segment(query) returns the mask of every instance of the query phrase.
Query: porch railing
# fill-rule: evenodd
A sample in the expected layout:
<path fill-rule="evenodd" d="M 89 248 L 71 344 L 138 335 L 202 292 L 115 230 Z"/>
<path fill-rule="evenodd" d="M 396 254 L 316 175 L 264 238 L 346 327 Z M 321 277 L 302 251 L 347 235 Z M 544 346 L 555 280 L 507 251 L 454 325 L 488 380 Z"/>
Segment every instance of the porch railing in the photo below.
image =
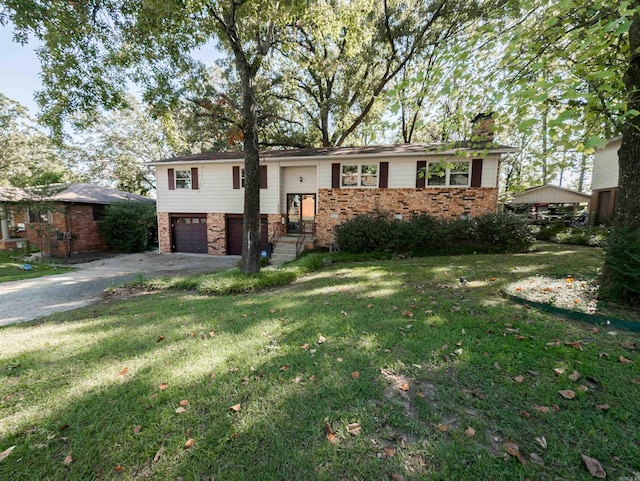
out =
<path fill-rule="evenodd" d="M 311 221 L 312 222 L 306 221 L 301 221 L 301 229 L 296 244 L 296 258 L 303 249 L 305 240 L 307 236 L 313 236 L 315 233 L 315 222 Z"/>

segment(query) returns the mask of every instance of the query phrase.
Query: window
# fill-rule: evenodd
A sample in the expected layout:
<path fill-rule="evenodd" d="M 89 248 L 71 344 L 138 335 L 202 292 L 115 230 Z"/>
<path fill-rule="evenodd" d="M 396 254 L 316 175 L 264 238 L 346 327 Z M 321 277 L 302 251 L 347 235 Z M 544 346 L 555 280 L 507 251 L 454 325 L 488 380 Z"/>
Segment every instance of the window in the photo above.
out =
<path fill-rule="evenodd" d="M 50 222 L 50 213 L 47 211 L 42 211 L 32 208 L 28 208 L 29 223 L 46 223 Z"/>
<path fill-rule="evenodd" d="M 175 185 L 176 189 L 191 189 L 191 170 L 175 170 Z"/>
<path fill-rule="evenodd" d="M 104 205 L 99 205 L 97 204 L 92 206 L 93 208 L 93 220 L 94 222 L 98 222 L 102 220 L 104 216 L 106 206 Z"/>
<path fill-rule="evenodd" d="M 378 164 L 365 164 L 357 165 L 342 165 L 341 176 L 341 187 L 378 187 Z"/>
<path fill-rule="evenodd" d="M 465 187 L 469 186 L 470 174 L 470 162 L 454 162 L 450 163 L 440 162 L 429 162 L 427 170 L 427 186 L 458 186 Z"/>

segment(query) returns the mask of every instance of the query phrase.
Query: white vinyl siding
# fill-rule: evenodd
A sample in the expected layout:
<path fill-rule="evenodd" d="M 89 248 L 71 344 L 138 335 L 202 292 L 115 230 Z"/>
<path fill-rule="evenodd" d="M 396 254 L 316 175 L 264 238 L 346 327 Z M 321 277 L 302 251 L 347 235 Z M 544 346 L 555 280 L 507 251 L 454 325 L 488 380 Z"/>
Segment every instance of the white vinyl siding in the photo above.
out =
<path fill-rule="evenodd" d="M 596 190 L 613 188 L 618 186 L 619 176 L 618 151 L 621 143 L 621 139 L 616 139 L 608 144 L 605 148 L 597 151 L 594 156 L 594 164 L 593 168 L 591 189 Z"/>
<path fill-rule="evenodd" d="M 186 170 L 197 166 L 199 170 L 199 190 L 185 189 L 168 190 L 168 168 L 176 168 L 176 166 L 156 166 L 157 204 L 158 212 L 185 213 L 201 212 L 212 213 L 242 213 L 244 208 L 244 189 L 233 189 L 233 164 L 227 163 L 218 163 L 220 164 L 180 165 L 177 170 Z M 277 213 L 279 185 L 278 166 L 273 164 L 267 164 L 268 189 L 260 189 L 261 213 L 266 214 Z"/>

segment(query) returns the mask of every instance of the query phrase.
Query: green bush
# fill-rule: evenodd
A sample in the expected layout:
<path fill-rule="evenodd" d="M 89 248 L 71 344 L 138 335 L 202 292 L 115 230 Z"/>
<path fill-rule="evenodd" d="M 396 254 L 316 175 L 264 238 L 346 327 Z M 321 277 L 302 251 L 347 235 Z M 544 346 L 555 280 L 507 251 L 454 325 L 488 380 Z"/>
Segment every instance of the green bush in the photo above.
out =
<path fill-rule="evenodd" d="M 388 253 L 418 255 L 432 255 L 455 254 L 478 252 L 524 252 L 535 242 L 531 230 L 525 219 L 509 214 L 489 214 L 471 219 L 439 220 L 427 215 L 414 216 L 407 222 L 390 219 L 388 214 L 377 212 L 370 215 L 360 215 L 349 220 L 336 228 L 336 239 L 342 250 L 355 254 L 370 253 Z"/>
<path fill-rule="evenodd" d="M 149 246 L 149 233 L 156 225 L 156 209 L 154 204 L 142 203 L 127 201 L 112 204 L 106 207 L 103 217 L 99 223 L 99 228 L 103 237 L 113 250 L 130 253 L 145 251 Z"/>
<path fill-rule="evenodd" d="M 640 231 L 637 227 L 619 226 L 614 226 L 611 232 L 605 259 L 605 267 L 600 285 L 600 295 L 602 299 L 636 307 L 640 306 Z"/>
<path fill-rule="evenodd" d="M 565 226 L 562 221 L 546 225 L 533 227 L 535 237 L 540 240 L 564 244 L 581 245 L 596 247 L 604 247 L 607 245 L 609 233 L 608 229 L 599 227 L 573 227 Z"/>

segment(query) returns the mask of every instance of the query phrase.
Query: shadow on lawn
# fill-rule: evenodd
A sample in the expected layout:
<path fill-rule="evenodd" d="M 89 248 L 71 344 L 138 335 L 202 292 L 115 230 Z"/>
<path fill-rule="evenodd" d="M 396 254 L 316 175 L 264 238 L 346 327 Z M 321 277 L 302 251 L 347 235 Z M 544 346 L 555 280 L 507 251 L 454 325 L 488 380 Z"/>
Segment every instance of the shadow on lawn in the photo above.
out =
<path fill-rule="evenodd" d="M 527 276 L 555 266 L 539 265 L 532 254 L 528 269 L 514 273 L 489 256 L 452 258 L 449 267 L 434 262 L 371 263 L 348 269 L 337 267 L 300 280 L 293 287 L 259 294 L 213 298 L 184 294 L 151 295 L 112 305 L 109 313 L 99 307 L 51 317 L 40 327 L 17 326 L 0 332 L 31 330 L 52 339 L 34 344 L 24 336 L 25 347 L 0 355 L 2 365 L 19 365 L 18 369 L 2 369 L 3 384 L 12 382 L 16 397 L 0 403 L 4 426 L 0 449 L 16 444 L 13 454 L 0 463 L 1 479 L 193 479 L 197 480 L 384 479 L 399 473 L 407 479 L 494 479 L 541 478 L 561 471 L 567 479 L 581 479 L 585 474 L 576 453 L 588 445 L 590 455 L 609 463 L 616 452 L 629 455 L 617 464 L 626 473 L 639 452 L 627 444 L 638 437 L 638 420 L 633 399 L 615 400 L 621 393 L 595 389 L 572 404 L 557 399 L 556 389 L 564 388 L 549 367 L 549 359 L 565 366 L 579 366 L 584 375 L 603 380 L 619 365 L 586 365 L 599 352 L 598 337 L 582 326 L 565 325 L 538 313 L 515 308 L 501 301 L 493 283 L 471 288 L 459 284 L 458 276 L 481 269 L 487 277 Z M 525 453 L 537 452 L 533 438 L 545 434 L 554 453 L 541 453 L 548 464 L 522 466 L 513 458 L 503 461 L 501 440 L 514 439 Z M 550 350 L 546 343 L 570 335 L 583 340 L 586 347 L 582 352 L 562 344 Z M 605 420 L 603 414 L 575 415 L 602 402 L 618 403 Z M 562 409 L 549 417 L 536 414 L 533 405 L 551 404 L 550 396 Z M 359 423 L 362 433 L 352 436 L 346 429 L 350 423 Z M 528 371 L 538 372 L 519 384 L 513 378 Z M 327 439 L 327 424 L 334 433 L 334 444 Z M 465 434 L 468 426 L 475 427 L 475 438 Z M 187 439 L 195 439 L 194 447 L 184 449 Z M 483 302 L 488 296 L 498 300 L 494 305 Z M 535 413 L 530 419 L 522 416 L 521 411 Z M 181 400 L 189 401 L 178 414 Z M 63 463 L 70 452 L 74 462 Z M 49 378 L 35 373 L 46 369 Z M 49 408 L 51 398 L 61 400 Z M 229 407 L 240 403 L 237 413 Z"/>

